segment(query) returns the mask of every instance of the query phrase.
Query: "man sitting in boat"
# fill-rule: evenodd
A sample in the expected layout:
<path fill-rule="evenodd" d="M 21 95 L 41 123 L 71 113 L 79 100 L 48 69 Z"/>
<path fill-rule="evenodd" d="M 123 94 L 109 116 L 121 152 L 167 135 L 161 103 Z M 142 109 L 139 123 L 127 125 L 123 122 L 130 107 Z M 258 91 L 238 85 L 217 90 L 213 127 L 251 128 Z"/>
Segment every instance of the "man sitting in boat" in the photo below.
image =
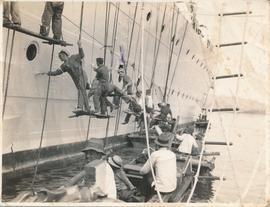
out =
<path fill-rule="evenodd" d="M 155 141 L 156 147 L 156 151 L 151 154 L 150 157 L 151 161 L 148 159 L 147 161 L 141 169 L 139 174 L 145 175 L 151 172 L 151 167 L 151 163 L 152 163 L 156 178 L 156 183 L 152 182 L 152 187 L 154 187 L 155 193 L 153 197 L 148 202 L 157 202 L 159 201 L 157 193 L 157 189 L 160 192 L 163 202 L 170 202 L 172 198 L 172 194 L 177 186 L 177 174 L 176 155 L 169 149 L 171 142 L 174 137 L 173 133 L 167 132 L 163 132 Z"/>
<path fill-rule="evenodd" d="M 124 201 L 129 202 L 137 202 L 142 201 L 140 197 L 135 196 L 136 191 L 136 187 L 131 183 L 123 169 L 121 156 L 115 155 L 113 157 L 109 157 L 108 160 L 108 162 L 112 168 L 113 169 L 116 186 L 117 192 L 117 198 Z"/>
<path fill-rule="evenodd" d="M 193 135 L 195 129 L 188 127 L 184 129 L 183 134 L 181 134 L 181 130 L 177 132 L 176 137 L 177 140 L 181 141 L 181 142 L 177 150 L 181 153 L 187 155 L 195 154 L 199 154 L 198 147 L 198 145 Z"/>
<path fill-rule="evenodd" d="M 135 121 L 139 121 L 140 115 L 141 117 L 142 107 L 142 100 L 141 96 L 142 92 L 143 91 L 137 90 L 136 95 L 135 97 L 131 97 L 129 102 L 129 106 L 128 108 L 129 110 L 126 115 L 124 122 L 121 124 L 128 124 L 131 116 L 133 113 L 136 117 Z"/>
<path fill-rule="evenodd" d="M 102 173 L 96 175 L 98 179 L 96 179 L 102 181 L 100 182 L 95 183 L 98 185 L 102 192 L 103 192 L 110 198 L 116 199 L 116 186 L 114 178 L 114 174 L 112 169 L 110 165 L 109 165 L 107 161 L 107 156 L 110 154 L 107 150 L 106 153 L 101 145 L 102 144 L 97 143 L 89 142 L 88 146 L 82 150 L 85 156 L 85 165 L 95 160 L 99 160 L 102 161 Z M 67 185 L 72 186 L 76 184 L 81 185 L 86 181 L 84 179 L 85 175 L 85 171 L 82 171 L 71 179 Z"/>
<path fill-rule="evenodd" d="M 66 72 L 70 75 L 75 85 L 78 90 L 78 101 L 77 108 L 72 112 L 77 113 L 81 111 L 85 111 L 90 112 L 90 107 L 88 101 L 86 90 L 86 88 L 89 88 L 88 79 L 85 71 L 83 70 L 82 65 L 82 60 L 84 57 L 84 53 L 80 41 L 78 41 L 79 54 L 75 54 L 70 56 L 68 51 L 64 49 L 59 52 L 59 58 L 63 63 L 60 67 L 60 68 L 54 71 L 50 71 L 46 73 L 49 76 L 57 76 L 62 74 Z"/>

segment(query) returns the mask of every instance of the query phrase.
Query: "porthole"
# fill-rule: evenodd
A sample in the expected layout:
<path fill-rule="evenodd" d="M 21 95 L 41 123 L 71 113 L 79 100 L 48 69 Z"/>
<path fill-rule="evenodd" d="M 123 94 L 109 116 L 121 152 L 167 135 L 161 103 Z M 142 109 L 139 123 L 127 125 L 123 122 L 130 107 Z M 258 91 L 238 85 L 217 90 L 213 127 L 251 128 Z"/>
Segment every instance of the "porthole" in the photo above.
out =
<path fill-rule="evenodd" d="M 197 59 L 196 63 L 200 62 L 199 61 L 199 59 Z"/>
<path fill-rule="evenodd" d="M 188 55 L 190 51 L 190 50 L 189 48 L 186 52 L 186 55 Z"/>
<path fill-rule="evenodd" d="M 177 39 L 176 43 L 174 44 L 177 45 L 178 45 L 178 44 L 180 40 L 181 39 Z"/>
<path fill-rule="evenodd" d="M 203 65 L 203 63 L 201 63 L 200 66 L 201 68 Z"/>
<path fill-rule="evenodd" d="M 193 55 L 192 58 L 193 60 L 195 57 L 195 55 Z"/>
<path fill-rule="evenodd" d="M 36 43 L 30 43 L 27 48 L 26 51 L 26 58 L 30 61 L 34 60 L 38 52 L 38 48 Z"/>
<path fill-rule="evenodd" d="M 163 26 L 162 24 L 161 31 L 162 32 L 163 32 L 165 28 L 165 23 Z"/>

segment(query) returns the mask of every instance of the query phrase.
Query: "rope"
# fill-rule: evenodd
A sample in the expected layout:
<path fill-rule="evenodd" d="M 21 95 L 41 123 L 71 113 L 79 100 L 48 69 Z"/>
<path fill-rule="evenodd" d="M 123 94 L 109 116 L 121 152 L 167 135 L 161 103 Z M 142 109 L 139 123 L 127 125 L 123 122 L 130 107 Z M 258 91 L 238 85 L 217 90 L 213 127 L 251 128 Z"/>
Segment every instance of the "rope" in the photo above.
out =
<path fill-rule="evenodd" d="M 170 92 L 175 76 L 175 75 L 177 68 L 180 58 L 183 46 L 184 41 L 186 36 L 188 25 L 188 21 L 186 21 L 185 27 L 182 40 L 181 43 L 179 51 L 177 58 L 177 59 L 174 71 L 172 77 L 171 84 L 169 90 Z"/>
<path fill-rule="evenodd" d="M 12 58 L 13 54 L 14 39 L 15 37 L 15 30 L 13 30 L 12 37 L 11 45 L 10 54 L 8 65 L 7 77 L 5 90 L 4 95 L 3 107 L 2 114 L 2 120 L 4 117 L 5 109 L 7 97 L 9 82 L 10 77 L 11 63 Z"/>
<path fill-rule="evenodd" d="M 31 188 L 34 195 L 34 185 L 37 174 L 38 167 L 40 158 L 42 144 L 44 131 L 46 118 L 47 109 L 49 93 L 50 88 L 51 76 L 48 77 L 47 91 L 46 96 L 45 107 L 43 119 L 41 134 L 40 142 L 38 150 L 38 153 L 35 166 L 33 179 L 31 184 Z M 54 43 L 52 46 L 51 60 L 50 63 L 50 73 L 52 70 L 53 59 L 54 53 Z"/>
<path fill-rule="evenodd" d="M 104 43 L 104 66 L 106 62 L 107 43 L 108 35 L 109 20 L 110 14 L 110 3 L 106 2 L 106 7 L 105 22 L 105 28 Z"/>
<path fill-rule="evenodd" d="M 117 112 L 116 119 L 115 128 L 114 132 L 114 136 L 116 136 L 118 132 L 120 118 L 122 107 L 122 98 L 120 98 L 119 108 Z"/>
<path fill-rule="evenodd" d="M 128 53 L 126 65 L 127 66 L 128 66 L 130 55 L 131 48 L 132 44 L 134 29 L 135 23 L 137 12 L 138 2 L 136 2 L 136 5 L 134 13 L 133 22 L 132 27 L 130 40 L 128 49 Z M 125 68 L 127 71 L 127 67 Z"/>
<path fill-rule="evenodd" d="M 152 176 L 154 180 L 155 185 L 158 197 L 161 203 L 163 202 L 162 198 L 159 191 L 155 176 L 153 166 L 151 159 L 150 149 L 149 138 L 148 132 L 147 119 L 146 115 L 145 100 L 145 96 L 144 81 L 142 81 L 142 97 L 143 104 L 144 119 L 145 129 L 146 137 L 147 151 L 149 159 L 151 171 Z M 143 20 L 141 27 L 142 27 L 141 32 L 142 30 L 141 39 L 141 57 L 142 61 L 141 62 L 143 63 L 143 55 L 144 37 L 144 22 Z M 145 64 L 141 64 L 141 70 L 142 80 L 144 79 L 144 65 Z M 142 13 L 144 13 L 144 5 L 142 5 Z"/>
<path fill-rule="evenodd" d="M 169 60 L 167 74 L 165 87 L 164 92 L 163 100 L 165 103 L 167 94 L 168 81 L 170 72 L 172 57 L 173 52 L 174 48 L 175 37 L 177 28 L 179 13 L 179 11 L 177 11 L 177 16 L 175 26 L 175 28 L 174 33 L 172 30 L 171 32 L 173 40 L 171 40 L 171 48 Z M 173 31 L 173 25 L 174 21 L 172 21 L 172 28 L 171 28 Z M 174 18 L 175 12 L 173 12 L 173 20 Z"/>
<path fill-rule="evenodd" d="M 4 92 L 5 78 L 6 68 L 6 64 L 7 54 L 9 41 L 10 33 L 10 29 L 8 29 L 7 38 L 6 43 L 5 54 L 4 61 L 4 65 L 3 80 L 3 85 L 2 88 Z"/>
<path fill-rule="evenodd" d="M 162 28 L 164 24 L 165 17 L 167 5 L 166 3 L 165 5 L 162 21 L 161 28 L 160 32 L 158 45 L 157 50 L 154 61 L 154 63 L 152 71 L 153 71 L 152 74 L 151 82 L 150 86 L 150 90 L 152 89 L 154 81 L 155 75 L 156 66 L 157 60 L 158 55 L 161 41 L 163 30 L 162 32 Z"/>
<path fill-rule="evenodd" d="M 91 116 L 89 116 L 87 129 L 86 142 L 85 140 L 86 145 L 89 139 L 89 135 L 91 123 Z M 95 4 L 95 9 L 94 18 L 93 33 L 93 37 L 95 36 L 95 30 L 96 20 L 96 16 L 97 4 Z M 91 57 L 91 61 L 93 61 L 94 47 L 94 39 L 93 39 L 92 46 Z M 90 72 L 90 76 L 91 78 L 92 67 L 93 66 L 89 66 L 91 67 Z"/>

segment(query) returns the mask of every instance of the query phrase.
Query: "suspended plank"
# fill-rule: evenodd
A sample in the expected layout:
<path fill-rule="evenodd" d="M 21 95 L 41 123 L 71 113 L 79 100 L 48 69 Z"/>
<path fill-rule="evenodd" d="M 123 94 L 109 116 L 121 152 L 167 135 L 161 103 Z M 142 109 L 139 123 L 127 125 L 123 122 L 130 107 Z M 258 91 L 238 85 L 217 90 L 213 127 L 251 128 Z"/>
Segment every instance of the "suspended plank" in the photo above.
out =
<path fill-rule="evenodd" d="M 213 141 L 206 141 L 205 144 L 208 145 L 227 145 L 227 142 L 223 142 Z M 231 142 L 229 142 L 228 145 L 231 146 L 234 144 Z"/>
<path fill-rule="evenodd" d="M 66 42 L 67 41 L 58 40 L 48 37 L 41 36 L 39 33 L 36 33 L 27 29 L 23 28 L 19 26 L 16 26 L 12 24 L 8 25 L 5 25 L 3 26 L 9 29 L 11 29 L 18 32 L 31 36 L 41 39 L 45 40 L 47 42 L 42 42 L 45 43 L 58 45 L 65 46 L 70 46 L 74 45 Z"/>
<path fill-rule="evenodd" d="M 239 108 L 220 108 L 218 109 L 212 109 L 212 112 L 224 112 L 235 111 L 239 111 Z M 210 111 L 210 110 L 211 109 L 207 110 Z"/>
<path fill-rule="evenodd" d="M 240 42 L 230 43 L 224 44 L 216 45 L 216 47 L 221 47 L 234 46 L 245 44 L 247 44 L 246 40 L 245 42 Z"/>
<path fill-rule="evenodd" d="M 252 14 L 252 11 L 247 11 L 249 12 L 236 12 L 226 13 L 220 14 L 219 12 L 218 16 L 228 16 L 239 15 Z"/>
<path fill-rule="evenodd" d="M 234 74 L 230 75 L 226 75 L 220 76 L 216 76 L 216 78 L 212 77 L 212 79 L 221 79 L 230 78 L 239 77 L 243 77 L 243 74 Z"/>
<path fill-rule="evenodd" d="M 114 116 L 99 114 L 95 113 L 92 111 L 89 112 L 85 111 L 79 111 L 75 113 L 74 111 L 74 115 L 70 115 L 69 118 L 76 118 L 82 116 L 87 116 L 99 118 L 109 118 Z"/>

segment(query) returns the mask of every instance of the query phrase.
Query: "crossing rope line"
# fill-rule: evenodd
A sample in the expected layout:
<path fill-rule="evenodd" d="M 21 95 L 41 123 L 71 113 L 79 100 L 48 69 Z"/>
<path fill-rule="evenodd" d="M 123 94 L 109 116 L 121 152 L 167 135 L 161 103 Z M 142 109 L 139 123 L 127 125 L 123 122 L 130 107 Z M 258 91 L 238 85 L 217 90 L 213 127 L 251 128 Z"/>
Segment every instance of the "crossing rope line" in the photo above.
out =
<path fill-rule="evenodd" d="M 146 137 L 147 151 L 150 164 L 151 172 L 155 185 L 155 186 L 159 200 L 162 204 L 163 201 L 160 193 L 158 188 L 160 187 L 157 185 L 156 178 L 154 173 L 153 164 L 151 160 L 150 149 L 149 138 L 146 113 L 145 102 L 145 94 L 144 81 L 142 81 L 142 100 L 144 119 L 145 129 Z M 142 26 L 141 32 L 142 30 L 141 37 L 141 72 L 142 80 L 144 80 L 144 71 L 143 56 L 144 38 L 144 21 L 142 21 L 142 23 L 141 28 Z M 144 3 L 142 3 L 142 8 L 141 8 L 143 15 L 144 13 Z"/>
<path fill-rule="evenodd" d="M 86 140 L 85 142 L 87 143 L 89 139 L 90 128 L 91 124 L 91 116 L 89 116 L 88 121 L 87 131 Z M 97 3 L 95 3 L 94 21 L 93 28 L 93 37 L 95 37 L 96 21 L 96 15 L 97 7 Z M 92 52 L 91 57 L 91 61 L 93 61 L 94 49 L 94 38 L 92 41 L 92 47 L 91 54 Z M 92 68 L 93 70 L 92 65 L 91 63 L 90 70 L 90 76 L 91 78 Z"/>
<path fill-rule="evenodd" d="M 10 77 L 11 65 L 11 63 L 13 55 L 14 42 L 15 34 L 15 30 L 13 30 L 11 44 L 10 53 L 7 71 L 7 78 L 5 86 L 4 97 L 2 112 L 2 120 L 4 117 L 5 109 L 7 97 L 8 90 Z"/>
<path fill-rule="evenodd" d="M 2 89 L 4 92 L 5 80 L 6 66 L 7 60 L 6 62 L 7 58 L 8 49 L 9 41 L 10 33 L 10 29 L 8 29 L 7 35 L 6 46 L 5 50 L 4 65 L 3 78 L 2 82 L 3 80 L 3 84 Z"/>
<path fill-rule="evenodd" d="M 45 126 L 47 112 L 48 100 L 50 88 L 51 76 L 49 76 L 48 79 L 47 88 L 46 97 L 44 113 L 43 118 L 41 134 L 40 143 L 39 145 L 37 157 L 35 166 L 33 179 L 31 185 L 31 187 L 33 194 L 35 193 L 34 188 L 34 186 L 37 174 L 38 167 L 40 158 L 41 150 L 43 139 L 44 130 Z M 54 49 L 55 45 L 53 43 L 52 48 L 52 50 L 50 63 L 50 67 L 49 72 L 53 71 L 52 70 L 53 61 L 54 53 Z"/>

